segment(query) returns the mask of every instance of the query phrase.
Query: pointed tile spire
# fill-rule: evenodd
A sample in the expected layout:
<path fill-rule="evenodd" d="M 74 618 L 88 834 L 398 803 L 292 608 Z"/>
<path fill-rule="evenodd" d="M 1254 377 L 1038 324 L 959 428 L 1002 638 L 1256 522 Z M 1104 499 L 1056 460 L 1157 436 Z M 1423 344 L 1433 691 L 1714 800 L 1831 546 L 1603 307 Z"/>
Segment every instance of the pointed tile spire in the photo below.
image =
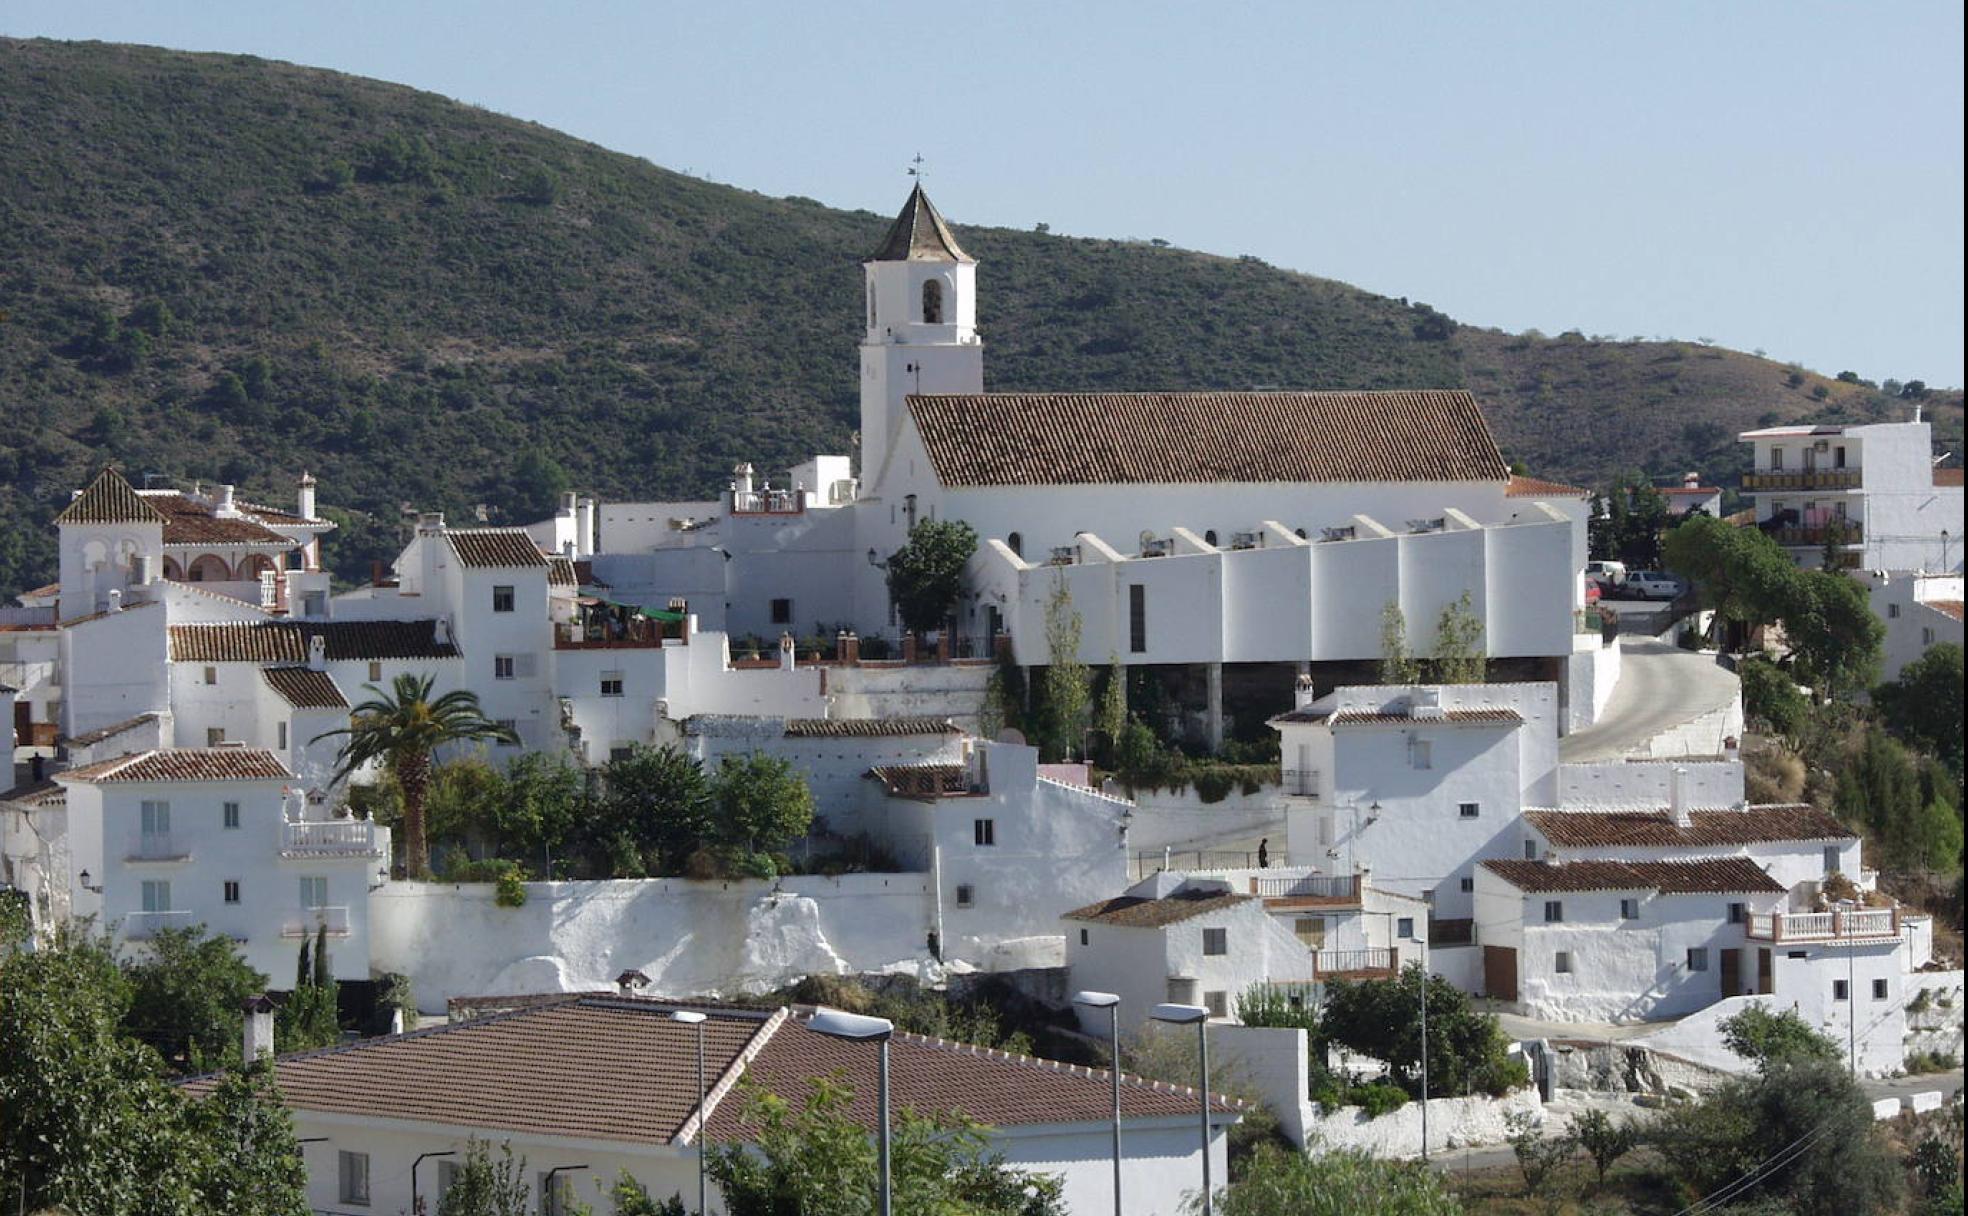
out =
<path fill-rule="evenodd" d="M 948 226 L 918 183 L 878 249 L 865 260 L 872 262 L 899 261 L 951 261 L 972 264 L 975 260 L 958 246 Z"/>
<path fill-rule="evenodd" d="M 112 467 L 105 467 L 98 475 L 55 519 L 55 524 L 90 523 L 164 523 L 164 514 L 142 498 L 124 476 Z"/>

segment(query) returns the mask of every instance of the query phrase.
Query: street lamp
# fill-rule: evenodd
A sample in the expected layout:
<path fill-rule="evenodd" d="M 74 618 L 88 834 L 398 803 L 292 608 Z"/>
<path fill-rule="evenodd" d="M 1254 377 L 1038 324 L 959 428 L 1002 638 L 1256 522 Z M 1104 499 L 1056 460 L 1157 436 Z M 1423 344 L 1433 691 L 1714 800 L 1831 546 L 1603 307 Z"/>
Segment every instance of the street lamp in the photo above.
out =
<path fill-rule="evenodd" d="M 1121 1089 L 1121 1065 L 1118 1020 L 1119 995 L 1091 990 L 1075 993 L 1072 999 L 1073 1005 L 1096 1009 L 1107 1009 L 1110 1020 L 1111 1054 L 1110 1068 L 1112 1083 L 1112 1145 L 1114 1180 L 1114 1204 L 1115 1216 L 1124 1216 L 1122 1200 Z"/>
<path fill-rule="evenodd" d="M 1209 1076 L 1206 1027 L 1210 1014 L 1205 1006 L 1165 1003 L 1154 1006 L 1150 1015 L 1154 1020 L 1177 1025 L 1194 1024 L 1198 1030 L 1201 1102 L 1202 1192 L 1202 1216 L 1214 1216 L 1210 1155 L 1210 1109 Z"/>
<path fill-rule="evenodd" d="M 423 1160 L 434 1157 L 452 1157 L 457 1155 L 454 1149 L 421 1154 L 413 1160 L 410 1175 L 412 1198 L 411 1212 L 417 1216 L 421 1216 L 423 1211 L 419 1195 L 418 1178 L 418 1169 Z"/>
<path fill-rule="evenodd" d="M 892 1196 L 889 1117 L 889 1042 L 894 1030 L 894 1024 L 888 1019 L 824 1009 L 812 1016 L 806 1024 L 809 1029 L 831 1037 L 858 1042 L 872 1041 L 879 1044 L 878 1069 L 878 1096 L 879 1216 L 892 1216 Z"/>
<path fill-rule="evenodd" d="M 548 1170 L 542 1180 L 541 1187 L 542 1211 L 548 1216 L 560 1216 L 562 1209 L 559 1193 L 555 1189 L 557 1175 L 563 1172 L 586 1170 L 590 1168 L 586 1163 L 577 1165 L 559 1166 Z"/>
<path fill-rule="evenodd" d="M 698 1109 L 698 1173 L 699 1193 L 697 1210 L 698 1216 L 705 1216 L 707 1197 L 706 1166 L 705 1156 L 708 1113 L 706 1107 L 705 1039 L 704 1025 L 708 1017 L 699 1011 L 677 1010 L 670 1014 L 674 1022 L 696 1026 Z"/>

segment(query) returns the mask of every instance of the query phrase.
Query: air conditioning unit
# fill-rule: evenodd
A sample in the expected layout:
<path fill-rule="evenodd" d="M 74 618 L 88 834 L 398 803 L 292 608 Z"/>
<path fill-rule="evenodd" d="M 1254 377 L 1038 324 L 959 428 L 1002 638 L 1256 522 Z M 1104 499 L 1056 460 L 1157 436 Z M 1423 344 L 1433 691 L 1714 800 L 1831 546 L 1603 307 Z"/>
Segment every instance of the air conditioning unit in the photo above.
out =
<path fill-rule="evenodd" d="M 1357 535 L 1356 528 L 1352 525 L 1342 527 L 1326 527 L 1321 529 L 1323 542 L 1343 541 L 1355 539 Z"/>
<path fill-rule="evenodd" d="M 1254 549 L 1260 546 L 1260 535 L 1255 532 L 1247 531 L 1233 533 L 1230 547 L 1234 550 Z"/>
<path fill-rule="evenodd" d="M 1146 558 L 1165 557 L 1173 554 L 1174 548 L 1174 543 L 1172 539 L 1154 539 L 1150 538 L 1142 540 L 1141 551 L 1141 556 Z"/>
<path fill-rule="evenodd" d="M 1051 547 L 1049 565 L 1070 565 L 1076 562 L 1078 555 L 1077 546 L 1068 545 Z"/>
<path fill-rule="evenodd" d="M 1430 519 L 1408 520 L 1405 524 L 1411 533 L 1418 534 L 1442 531 L 1445 527 L 1445 520 L 1441 517 Z"/>

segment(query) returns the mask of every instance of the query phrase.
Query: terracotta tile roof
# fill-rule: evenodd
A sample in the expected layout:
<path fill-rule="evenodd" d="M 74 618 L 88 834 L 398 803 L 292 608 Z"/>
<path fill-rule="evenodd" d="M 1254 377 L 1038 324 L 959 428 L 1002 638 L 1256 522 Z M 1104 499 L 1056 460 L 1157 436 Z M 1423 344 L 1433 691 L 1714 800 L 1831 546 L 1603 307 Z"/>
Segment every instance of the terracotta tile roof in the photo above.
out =
<path fill-rule="evenodd" d="M 1461 389 L 1390 392 L 1289 392 L 910 395 L 907 401 L 940 481 L 947 486 L 1276 482 L 1505 481 L 1509 473 L 1472 395 Z"/>
<path fill-rule="evenodd" d="M 1444 723 L 1457 725 L 1478 724 L 1522 724 L 1523 718 L 1517 711 L 1505 708 L 1448 709 L 1439 717 L 1415 717 L 1411 714 L 1359 710 L 1315 711 L 1308 709 L 1296 710 L 1274 717 L 1269 721 L 1294 724 L 1321 724 L 1333 726 L 1345 726 L 1399 723 L 1408 725 Z"/>
<path fill-rule="evenodd" d="M 1691 487 L 1685 486 L 1661 487 L 1655 491 L 1664 496 L 1710 496 L 1722 493 L 1718 487 L 1699 486 Z"/>
<path fill-rule="evenodd" d="M 30 590 L 19 593 L 18 598 L 22 599 L 37 598 L 51 598 L 57 596 L 60 591 L 61 585 L 58 581 Z"/>
<path fill-rule="evenodd" d="M 1665 893 L 1782 893 L 1787 889 L 1746 857 L 1735 857 L 1700 861 L 1636 862 L 1580 860 L 1556 864 L 1540 861 L 1487 859 L 1480 864 L 1521 891 L 1537 893 L 1613 890 L 1655 890 Z"/>
<path fill-rule="evenodd" d="M 346 709 L 350 704 L 331 676 L 326 671 L 316 671 L 304 666 L 278 666 L 262 668 L 262 677 L 272 690 L 291 706 L 297 708 Z"/>
<path fill-rule="evenodd" d="M 518 528 L 489 528 L 457 529 L 445 530 L 444 536 L 465 567 L 483 569 L 532 568 L 549 566 L 549 561 L 525 530 Z"/>
<path fill-rule="evenodd" d="M 577 585 L 601 587 L 607 587 L 611 586 L 604 580 L 598 579 L 594 573 L 592 560 L 575 560 L 574 567 Z"/>
<path fill-rule="evenodd" d="M 65 805 L 66 789 L 51 777 L 38 782 L 30 780 L 19 783 L 13 788 L 0 794 L 0 803 L 12 803 L 30 808 L 47 809 Z"/>
<path fill-rule="evenodd" d="M 163 542 L 167 545 L 219 545 L 242 544 L 295 546 L 294 539 L 272 530 L 248 515 L 219 517 L 212 504 L 178 492 L 142 494 L 142 498 L 165 516 Z"/>
<path fill-rule="evenodd" d="M 885 764 L 869 768 L 867 775 L 882 782 L 889 794 L 900 797 L 919 798 L 936 798 L 970 793 L 968 771 L 963 764 Z"/>
<path fill-rule="evenodd" d="M 57 773 L 57 779 L 66 782 L 148 782 L 291 779 L 293 775 L 270 750 L 256 748 L 221 747 L 213 748 L 165 748 L 130 754 Z"/>
<path fill-rule="evenodd" d="M 90 747 L 142 726 L 160 720 L 157 713 L 144 713 L 131 718 L 81 735 L 64 738 L 61 742 L 63 746 L 74 748 Z"/>
<path fill-rule="evenodd" d="M 1509 479 L 1505 492 L 1507 497 L 1564 497 L 1583 498 L 1589 495 L 1590 491 L 1581 487 L 1513 474 Z"/>
<path fill-rule="evenodd" d="M 549 571 L 547 580 L 550 586 L 578 587 L 581 583 L 576 564 L 572 559 L 558 556 L 548 558 Z"/>
<path fill-rule="evenodd" d="M 1161 927 L 1252 900 L 1253 896 L 1209 890 L 1193 890 L 1155 899 L 1138 896 L 1119 896 L 1063 913 L 1064 918 L 1127 927 Z"/>
<path fill-rule="evenodd" d="M 1960 467 L 1952 468 L 1937 468 L 1933 470 L 1933 477 L 1932 484 L 1937 487 L 1960 487 L 1964 485 L 1964 470 Z"/>
<path fill-rule="evenodd" d="M 930 735 L 958 733 L 959 728 L 946 718 L 922 717 L 898 717 L 863 719 L 786 719 L 783 733 L 788 737 L 884 737 Z"/>
<path fill-rule="evenodd" d="M 319 635 L 326 639 L 326 658 L 331 661 L 455 658 L 458 652 L 453 644 L 436 642 L 434 620 L 402 621 L 339 621 L 317 622 L 273 621 L 197 623 L 169 626 L 169 659 L 178 662 L 205 662 L 302 663 L 308 660 L 308 638 Z"/>
<path fill-rule="evenodd" d="M 1933 609 L 1958 621 L 1964 620 L 1964 602 L 1960 600 L 1932 600 L 1924 602 Z"/>
<path fill-rule="evenodd" d="M 877 250 L 864 260 L 874 262 L 922 260 L 970 263 L 976 261 L 958 246 L 950 230 L 918 182 Z"/>
<path fill-rule="evenodd" d="M 890 1041 L 891 1105 L 927 1114 L 958 1111 L 992 1127 L 1064 1123 L 1106 1125 L 1114 1113 L 1110 1072 L 899 1032 Z M 846 1115 L 871 1130 L 877 1121 L 877 1052 L 871 1045 L 848 1042 L 812 1031 L 798 1016 L 779 1027 L 747 1069 L 748 1077 L 796 1103 L 803 1101 L 813 1077 L 842 1073 L 856 1095 Z M 1200 1098 L 1196 1090 L 1122 1074 L 1121 1102 L 1123 1118 L 1196 1118 Z M 715 1104 L 708 1125 L 713 1141 L 749 1140 L 753 1130 L 742 1122 L 743 1103 L 736 1094 Z M 1217 1095 L 1211 1109 L 1226 1123 L 1241 1113 L 1234 1102 Z"/>
<path fill-rule="evenodd" d="M 1758 805 L 1744 810 L 1698 810 L 1690 812 L 1690 827 L 1677 827 L 1668 811 L 1624 812 L 1525 810 L 1524 819 L 1554 845 L 1574 847 L 1640 846 L 1645 847 L 1716 847 L 1788 841 L 1837 840 L 1853 838 L 1856 834 L 1830 814 L 1806 804 Z"/>
<path fill-rule="evenodd" d="M 55 517 L 54 524 L 119 523 L 163 523 L 165 515 L 139 495 L 131 484 L 116 469 L 105 467 L 96 478 Z"/>

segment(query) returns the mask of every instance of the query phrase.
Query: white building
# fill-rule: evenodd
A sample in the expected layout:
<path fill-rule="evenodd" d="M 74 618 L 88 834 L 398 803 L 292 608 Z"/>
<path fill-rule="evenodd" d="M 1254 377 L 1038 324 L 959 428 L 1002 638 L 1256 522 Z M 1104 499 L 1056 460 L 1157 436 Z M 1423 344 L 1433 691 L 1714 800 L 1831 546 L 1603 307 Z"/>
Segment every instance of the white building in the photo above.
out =
<path fill-rule="evenodd" d="M 1961 574 L 1890 573 L 1883 571 L 1854 571 L 1854 575 L 1868 588 L 1869 603 L 1885 626 L 1880 677 L 1882 681 L 1897 680 L 1907 665 L 1921 658 L 1933 645 L 1948 643 L 1962 647 L 1964 639 L 1963 622 L 1964 579 Z"/>
<path fill-rule="evenodd" d="M 277 1084 L 305 1145 L 310 1209 L 323 1212 L 434 1210 L 473 1137 L 523 1156 L 531 1201 L 553 1211 L 549 1198 L 601 1204 L 620 1173 L 632 1175 L 660 1202 L 678 1194 L 695 1210 L 699 1146 L 749 1140 L 741 1080 L 800 1104 L 813 1078 L 839 1073 L 856 1094 L 848 1116 L 872 1131 L 875 1121 L 877 1046 L 826 1037 L 806 1024 L 812 1010 L 759 1010 L 702 1005 L 708 1102 L 700 1102 L 697 1086 L 698 1029 L 672 1020 L 678 1004 L 609 994 L 550 999 L 473 1020 L 276 1061 Z M 897 1032 L 889 1043 L 892 1108 L 961 1113 L 989 1125 L 989 1148 L 1015 1167 L 1059 1175 L 1070 1211 L 1101 1212 L 1113 1204 L 1112 1080 L 1103 1072 Z M 1201 1094 L 1195 1090 L 1125 1076 L 1121 1090 L 1125 1197 L 1130 1214 L 1175 1216 L 1184 1192 L 1201 1186 Z M 1208 1146 L 1214 1178 L 1226 1178 L 1225 1130 L 1240 1117 L 1234 1104 L 1218 1097 L 1210 1102 Z M 201 1078 L 187 1087 L 204 1094 L 213 1082 Z M 713 1187 L 710 1211 L 727 1210 Z"/>
<path fill-rule="evenodd" d="M 1743 476 L 1743 491 L 1754 500 L 1756 524 L 1792 552 L 1802 566 L 1821 566 L 1828 536 L 1839 535 L 1842 566 L 1867 570 L 1957 572 L 1963 569 L 1963 485 L 1961 469 L 1935 469 L 1930 423 L 1915 421 L 1853 425 L 1826 424 L 1776 427 L 1742 433 L 1741 440 L 1753 445 L 1753 469 Z"/>
<path fill-rule="evenodd" d="M 327 926 L 332 973 L 339 979 L 369 980 L 368 893 L 387 877 L 389 832 L 371 821 L 306 816 L 305 800 L 280 757 L 264 749 L 234 747 L 161 749 L 132 753 L 59 772 L 54 779 L 66 789 L 66 882 L 73 916 L 96 916 L 120 946 L 136 947 L 162 929 L 198 926 L 234 939 L 247 963 L 279 982 L 291 973 L 301 941 Z"/>
<path fill-rule="evenodd" d="M 1719 519 L 1722 515 L 1723 490 L 1719 487 L 1701 485 L 1699 472 L 1688 471 L 1676 485 L 1659 488 L 1657 492 L 1664 496 L 1670 516 L 1682 517 L 1699 512 Z"/>

